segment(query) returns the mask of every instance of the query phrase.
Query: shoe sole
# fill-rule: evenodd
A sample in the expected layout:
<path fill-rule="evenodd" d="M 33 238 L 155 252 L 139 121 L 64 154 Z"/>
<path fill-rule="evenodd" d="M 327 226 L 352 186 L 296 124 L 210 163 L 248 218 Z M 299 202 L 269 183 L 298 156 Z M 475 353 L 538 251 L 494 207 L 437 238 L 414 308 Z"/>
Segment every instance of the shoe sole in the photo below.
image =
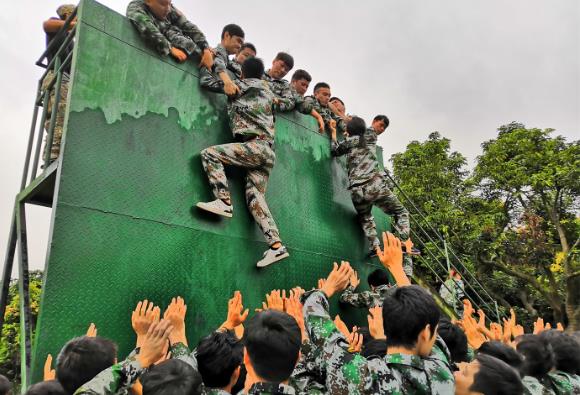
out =
<path fill-rule="evenodd" d="M 202 203 L 198 203 L 197 202 L 196 207 L 205 211 L 213 213 L 224 217 L 231 218 L 233 217 L 233 213 L 229 213 L 215 209 L 209 206 L 206 206 Z"/>
<path fill-rule="evenodd" d="M 288 257 L 289 257 L 289 253 L 287 252 L 281 255 L 280 255 L 270 262 L 266 264 L 262 264 L 260 263 L 261 261 L 257 263 L 257 267 L 260 268 L 266 267 L 270 265 Z"/>

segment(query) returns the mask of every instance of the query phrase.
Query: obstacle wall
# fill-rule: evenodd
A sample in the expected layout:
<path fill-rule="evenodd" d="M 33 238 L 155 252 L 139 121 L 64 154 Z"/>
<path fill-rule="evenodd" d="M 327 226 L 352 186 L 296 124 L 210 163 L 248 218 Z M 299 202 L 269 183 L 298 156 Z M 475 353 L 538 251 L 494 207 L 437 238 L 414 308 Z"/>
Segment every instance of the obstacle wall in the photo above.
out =
<path fill-rule="evenodd" d="M 329 139 L 317 133 L 314 120 L 297 113 L 281 114 L 276 123 L 276 147 L 277 161 L 269 182 L 267 200 L 291 255 L 288 259 L 259 271 L 254 265 L 268 246 L 245 206 L 243 172 L 228 168 L 234 207 L 234 218 L 224 219 L 202 213 L 192 207 L 197 201 L 213 199 L 200 160 L 200 151 L 207 146 L 233 141 L 225 115 L 225 97 L 199 90 L 197 69 L 192 63 L 178 64 L 168 58 L 161 58 L 143 43 L 129 22 L 122 16 L 91 0 L 84 0 L 80 5 L 79 18 L 62 153 L 58 170 L 41 308 L 34 344 L 32 382 L 41 380 L 43 363 L 47 353 L 55 355 L 67 339 L 84 334 L 90 322 L 96 323 L 100 335 L 114 339 L 119 343 L 119 357 L 123 358 L 132 348 L 135 340 L 130 325 L 131 311 L 139 300 L 147 298 L 164 307 L 173 295 L 182 295 L 188 303 L 187 323 L 191 345 L 225 320 L 228 297 L 237 289 L 243 291 L 245 307 L 258 308 L 266 292 L 274 288 L 289 288 L 299 284 L 306 288 L 315 286 L 317 279 L 327 275 L 334 260 L 349 259 L 363 278 L 362 290 L 366 288 L 364 278 L 375 266 L 363 260 L 367 247 L 346 187 L 347 181 L 343 163 L 331 157 Z M 381 230 L 388 226 L 388 217 L 378 212 L 374 214 Z M 360 314 L 342 309 L 341 315 Z"/>

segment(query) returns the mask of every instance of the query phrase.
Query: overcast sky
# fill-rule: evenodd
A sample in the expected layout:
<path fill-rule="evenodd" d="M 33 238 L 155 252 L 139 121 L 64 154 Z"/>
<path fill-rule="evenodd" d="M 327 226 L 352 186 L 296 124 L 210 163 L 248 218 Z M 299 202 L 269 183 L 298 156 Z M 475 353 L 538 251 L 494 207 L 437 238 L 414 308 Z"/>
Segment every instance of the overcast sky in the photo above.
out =
<path fill-rule="evenodd" d="M 391 125 L 379 140 L 387 158 L 400 151 L 412 140 L 424 140 L 430 132 L 437 131 L 452 140 L 452 148 L 464 154 L 472 162 L 479 153 L 481 142 L 495 137 L 497 126 L 516 120 L 530 127 L 553 128 L 569 139 L 580 139 L 580 0 L 431 0 L 297 1 L 286 3 L 258 0 L 186 1 L 174 0 L 174 4 L 202 29 L 211 45 L 217 44 L 222 27 L 228 23 L 237 23 L 244 28 L 247 40 L 257 46 L 259 56 L 269 65 L 276 52 L 284 49 L 295 57 L 295 68 L 304 68 L 312 74 L 314 82 L 325 81 L 331 85 L 333 94 L 344 99 L 349 113 L 364 117 L 368 122 L 377 113 L 389 115 Z M 0 64 L 0 255 L 3 262 L 14 199 L 19 187 L 37 80 L 42 71 L 33 65 L 44 49 L 43 20 L 56 15 L 56 8 L 61 2 L 54 0 L 20 0 L 14 12 L 0 13 L 0 52 L 3 58 Z M 44 263 L 50 214 L 49 208 L 29 207 L 28 212 L 30 261 L 32 268 L 41 268 Z M 104 4 L 123 14 L 126 2 L 105 0 Z"/>

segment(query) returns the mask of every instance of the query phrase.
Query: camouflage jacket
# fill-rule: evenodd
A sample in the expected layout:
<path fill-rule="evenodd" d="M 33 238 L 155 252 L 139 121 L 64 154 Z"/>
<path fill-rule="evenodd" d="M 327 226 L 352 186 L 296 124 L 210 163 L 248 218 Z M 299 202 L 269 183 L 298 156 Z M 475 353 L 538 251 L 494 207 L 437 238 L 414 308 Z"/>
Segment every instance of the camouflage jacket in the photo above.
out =
<path fill-rule="evenodd" d="M 192 23 L 178 10 L 172 4 L 170 14 L 163 20 L 158 19 L 150 10 L 144 0 L 132 0 L 127 7 L 126 15 L 131 21 L 142 37 L 162 55 L 168 55 L 172 46 L 183 50 L 189 55 L 195 54 L 199 56 L 208 46 L 205 36 L 196 25 Z"/>
<path fill-rule="evenodd" d="M 230 395 L 230 393 L 226 391 L 221 389 L 211 388 L 204 388 L 202 392 L 203 395 Z"/>
<path fill-rule="evenodd" d="M 248 392 L 249 395 L 295 395 L 295 392 L 293 388 L 287 385 L 283 384 L 262 382 L 258 382 L 253 385 Z"/>
<path fill-rule="evenodd" d="M 114 395 L 128 392 L 128 390 L 142 374 L 146 371 L 137 360 L 139 349 L 133 352 L 123 361 L 114 365 L 100 373 L 87 383 L 83 385 L 75 391 L 74 395 Z M 170 350 L 173 359 L 179 359 L 189 364 L 197 370 L 197 364 L 186 346 L 182 343 L 173 344 Z"/>
<path fill-rule="evenodd" d="M 440 295 L 445 302 L 451 306 L 455 306 L 459 303 L 458 300 L 460 300 L 465 296 L 464 291 L 464 285 L 462 280 L 448 279 L 441 286 L 439 291 Z"/>
<path fill-rule="evenodd" d="M 349 182 L 349 188 L 364 184 L 376 176 L 382 174 L 378 163 L 376 151 L 377 136 L 373 129 L 369 128 L 364 134 L 364 143 L 360 141 L 360 136 L 350 136 L 341 141 L 332 141 L 331 146 L 332 154 L 336 156 L 347 155 L 347 166 Z"/>
<path fill-rule="evenodd" d="M 325 127 L 325 132 L 330 133 L 330 123 L 333 119 L 336 123 L 336 128 L 337 134 L 341 134 L 345 132 L 346 128 L 346 124 L 342 118 L 334 113 L 328 106 L 322 106 L 318 100 L 313 96 L 308 96 L 304 99 L 307 105 L 305 106 L 310 106 L 319 113 L 322 117 L 324 121 Z"/>
<path fill-rule="evenodd" d="M 238 85 L 240 84 L 239 80 L 241 80 L 241 66 L 237 63 L 230 60 L 226 50 L 220 43 L 215 49 L 216 53 L 213 66 L 211 71 L 204 67 L 200 68 L 200 74 L 199 78 L 200 84 L 203 88 L 218 93 L 224 93 L 224 84 L 222 80 L 218 75 L 222 72 L 227 72 L 232 81 Z"/>
<path fill-rule="evenodd" d="M 326 386 L 330 394 L 367 394 L 390 393 L 435 394 L 454 394 L 455 384 L 450 365 L 450 357 L 446 346 L 442 339 L 438 337 L 430 356 L 425 358 L 413 355 L 398 354 L 388 354 L 381 358 L 366 359 L 359 354 L 352 354 L 348 352 L 348 343 L 344 336 L 338 331 L 328 313 L 328 302 L 326 296 L 321 292 L 317 290 L 305 294 L 302 298 L 305 302 L 304 307 L 305 322 L 309 336 L 314 345 L 320 348 L 322 355 L 321 360 L 327 375 Z"/>
<path fill-rule="evenodd" d="M 529 395 L 554 395 L 556 394 L 552 389 L 550 384 L 544 383 L 536 378 L 531 376 L 525 376 L 522 380 L 524 387 L 524 394 Z"/>
<path fill-rule="evenodd" d="M 275 133 L 274 120 L 274 104 L 275 96 L 269 88 L 269 85 L 264 80 L 256 79 L 245 79 L 239 81 L 240 85 L 241 95 L 228 104 L 228 110 L 231 128 L 234 135 L 257 136 L 266 140 L 273 141 Z"/>
<path fill-rule="evenodd" d="M 295 89 L 291 86 L 291 91 L 294 98 L 295 108 L 297 111 L 301 113 L 309 116 L 314 108 L 314 106 L 311 100 L 305 100 L 307 99 L 303 96 L 297 93 Z"/>
<path fill-rule="evenodd" d="M 263 80 L 267 81 L 270 86 L 270 90 L 275 94 L 279 101 L 278 105 L 276 107 L 278 111 L 285 112 L 293 110 L 295 107 L 295 96 L 293 95 L 291 87 L 287 80 L 281 79 L 274 79 L 268 74 L 269 70 L 263 75 Z"/>
<path fill-rule="evenodd" d="M 547 378 L 542 381 L 545 385 L 550 385 L 554 392 L 559 395 L 566 394 L 580 394 L 580 376 L 571 374 L 556 370 L 552 372 L 548 373 Z"/>
<path fill-rule="evenodd" d="M 361 293 L 355 293 L 355 288 L 351 286 L 347 287 L 343 292 L 340 297 L 340 302 L 349 304 L 355 307 L 369 308 L 377 306 L 382 306 L 383 300 L 386 294 L 392 287 L 388 285 L 380 285 L 373 290 L 360 292 Z"/>
<path fill-rule="evenodd" d="M 325 380 L 326 374 L 322 368 L 322 364 L 319 359 L 321 355 L 320 350 L 313 345 L 308 339 L 302 343 L 300 353 L 300 358 L 291 376 L 289 383 L 295 390 L 298 395 L 310 395 L 308 394 L 322 395 L 326 394 Z"/>

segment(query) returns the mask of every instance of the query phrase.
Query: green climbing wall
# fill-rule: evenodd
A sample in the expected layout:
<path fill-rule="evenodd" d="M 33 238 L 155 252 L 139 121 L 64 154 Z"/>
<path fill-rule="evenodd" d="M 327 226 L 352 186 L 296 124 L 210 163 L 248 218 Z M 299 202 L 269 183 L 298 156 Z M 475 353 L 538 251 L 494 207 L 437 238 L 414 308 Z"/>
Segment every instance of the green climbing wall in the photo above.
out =
<path fill-rule="evenodd" d="M 148 298 L 164 307 L 173 295 L 182 295 L 188 303 L 188 335 L 192 344 L 224 320 L 228 297 L 237 289 L 242 290 L 246 307 L 256 308 L 268 290 L 300 285 L 308 289 L 329 272 L 334 260 L 349 259 L 364 278 L 375 266 L 362 260 L 367 248 L 346 187 L 344 164 L 330 157 L 329 139 L 317 133 L 313 119 L 294 113 L 280 115 L 277 120 L 276 146 L 277 162 L 270 179 L 267 199 L 291 257 L 261 271 L 254 266 L 267 246 L 245 206 L 242 171 L 228 169 L 234 206 L 234 218 L 228 220 L 206 215 L 192 208 L 196 201 L 213 199 L 201 164 L 199 152 L 207 146 L 232 141 L 225 117 L 225 97 L 199 90 L 196 65 L 175 63 L 170 58 L 161 58 L 143 44 L 131 25 L 124 17 L 91 0 L 81 2 L 62 160 L 59 170 L 44 288 L 34 347 L 32 381 L 41 379 L 43 361 L 48 353 L 55 355 L 69 338 L 83 334 L 90 322 L 96 323 L 100 334 L 118 341 L 121 359 L 131 350 L 135 341 L 130 324 L 130 313 L 139 299 Z M 380 229 L 387 227 L 389 217 L 375 212 Z M 340 314 L 358 314 L 343 309 Z"/>

